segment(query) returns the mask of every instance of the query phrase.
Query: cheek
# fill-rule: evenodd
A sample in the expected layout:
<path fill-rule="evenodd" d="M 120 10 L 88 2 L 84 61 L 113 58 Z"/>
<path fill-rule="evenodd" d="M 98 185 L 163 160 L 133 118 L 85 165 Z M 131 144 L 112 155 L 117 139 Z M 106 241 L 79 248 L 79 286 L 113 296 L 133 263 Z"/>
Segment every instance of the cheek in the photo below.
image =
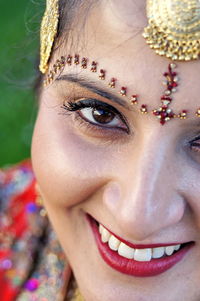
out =
<path fill-rule="evenodd" d="M 199 168 L 193 166 L 193 168 L 187 166 L 186 173 L 182 173 L 182 179 L 181 184 L 183 195 L 187 202 L 192 215 L 192 218 L 200 230 L 200 184 L 199 186 L 200 180 L 200 172 Z"/>
<path fill-rule="evenodd" d="M 32 146 L 32 158 L 33 168 L 43 196 L 47 200 L 55 205 L 68 206 L 72 206 L 85 200 L 92 194 L 105 184 L 112 175 L 116 173 L 118 167 L 116 162 L 118 158 L 112 156 L 114 150 L 103 146 L 99 146 L 89 142 L 81 136 L 74 133 L 73 129 L 68 120 L 70 117 L 57 114 L 56 110 L 43 107 L 40 110 L 34 132 Z"/>

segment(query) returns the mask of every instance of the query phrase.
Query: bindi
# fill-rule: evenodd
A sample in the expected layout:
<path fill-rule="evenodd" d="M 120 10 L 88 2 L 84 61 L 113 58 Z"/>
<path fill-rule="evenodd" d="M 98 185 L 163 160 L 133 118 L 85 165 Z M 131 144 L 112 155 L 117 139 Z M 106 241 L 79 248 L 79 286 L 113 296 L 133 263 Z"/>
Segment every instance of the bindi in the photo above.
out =
<path fill-rule="evenodd" d="M 139 112 L 143 114 L 152 113 L 159 121 L 162 126 L 167 122 L 173 119 L 177 118 L 183 120 L 189 117 L 200 117 L 200 108 L 197 109 L 196 112 L 190 112 L 186 109 L 181 110 L 181 112 L 175 113 L 171 107 L 174 100 L 174 95 L 177 91 L 179 84 L 179 79 L 178 74 L 176 70 L 178 66 L 174 63 L 170 63 L 168 66 L 168 70 L 162 75 L 165 77 L 164 85 L 166 87 L 160 99 L 161 103 L 158 109 L 152 109 L 148 106 L 140 101 L 137 93 L 131 93 L 129 88 L 124 86 L 120 86 L 120 84 L 115 77 L 108 79 L 106 77 L 106 70 L 99 67 L 97 61 L 92 61 L 90 62 L 88 58 L 83 57 L 81 58 L 77 53 L 73 56 L 69 54 L 65 57 L 63 56 L 59 59 L 57 59 L 51 70 L 49 70 L 45 76 L 44 82 L 44 86 L 48 86 L 61 74 L 67 64 L 69 66 L 73 65 L 80 66 L 81 69 L 88 69 L 90 72 L 98 74 L 98 79 L 108 81 L 107 84 L 109 88 L 113 89 L 117 89 L 119 94 L 124 97 L 133 105 L 137 107 Z"/>
<path fill-rule="evenodd" d="M 176 116 L 176 115 L 170 107 L 171 104 L 173 100 L 173 95 L 177 90 L 179 78 L 178 79 L 177 72 L 176 73 L 174 69 L 176 69 L 177 65 L 173 63 L 170 63 L 168 67 L 168 71 L 163 74 L 165 78 L 164 85 L 165 83 L 166 88 L 162 96 L 161 97 L 161 106 L 157 109 L 153 110 L 153 114 L 158 118 L 159 118 L 161 124 L 163 125 L 168 121 L 172 119 L 177 117 L 182 119 L 186 119 L 187 114 L 187 110 L 184 110 Z"/>

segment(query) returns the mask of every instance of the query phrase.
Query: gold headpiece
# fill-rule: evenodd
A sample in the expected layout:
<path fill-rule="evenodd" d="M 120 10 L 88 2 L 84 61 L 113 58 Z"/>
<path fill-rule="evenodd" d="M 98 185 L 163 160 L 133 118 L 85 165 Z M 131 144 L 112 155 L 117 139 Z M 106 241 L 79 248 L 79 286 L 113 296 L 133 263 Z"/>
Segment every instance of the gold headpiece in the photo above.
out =
<path fill-rule="evenodd" d="M 148 26 L 144 30 L 143 36 L 151 48 L 155 49 L 156 53 L 160 55 L 165 56 L 173 60 L 181 60 L 188 61 L 200 58 L 200 0 L 147 0 L 147 15 L 149 22 Z"/>
<path fill-rule="evenodd" d="M 149 21 L 149 25 L 144 30 L 144 36 L 151 48 L 155 49 L 158 54 L 165 56 L 174 60 L 183 60 L 188 61 L 200 58 L 200 0 L 147 0 L 147 14 Z M 90 65 L 89 59 L 85 57 L 81 57 L 76 53 L 73 57 L 70 53 L 66 56 L 62 56 L 52 64 L 52 69 L 48 70 L 48 64 L 57 30 L 59 18 L 59 0 L 47 0 L 47 7 L 42 21 L 41 32 L 41 56 L 40 69 L 42 73 L 46 73 L 44 81 L 45 86 L 51 84 L 55 79 L 61 73 L 65 66 L 78 65 L 83 69 L 88 69 L 94 73 L 98 73 L 99 80 L 106 80 L 107 75 L 106 70 L 102 69 L 98 70 L 98 63 L 92 60 Z M 161 103 L 157 109 L 153 109 L 152 113 L 159 119 L 162 126 L 168 121 L 177 118 L 184 120 L 190 115 L 200 117 L 200 107 L 191 112 L 184 108 L 178 112 L 174 112 L 171 106 L 173 99 L 173 94 L 176 92 L 179 85 L 179 79 L 175 70 L 176 64 L 170 62 L 168 66 L 168 71 L 164 73 L 165 81 L 164 83 L 166 87 L 160 99 Z M 134 105 L 139 104 L 138 95 L 130 93 L 129 88 L 122 86 L 118 92 L 125 97 L 130 97 L 130 102 Z M 116 78 L 111 78 L 108 82 L 108 86 L 113 89 L 119 87 Z M 147 114 L 150 110 L 146 104 L 141 102 L 139 110 L 142 114 Z"/>
<path fill-rule="evenodd" d="M 59 6 L 58 4 L 59 0 L 47 0 L 46 3 L 46 8 L 43 19 L 42 19 L 40 35 L 40 40 L 41 45 L 40 52 L 40 64 L 39 68 L 42 73 L 46 73 L 48 69 L 48 63 L 51 53 L 55 37 L 57 33 L 57 30 L 59 18 Z"/>

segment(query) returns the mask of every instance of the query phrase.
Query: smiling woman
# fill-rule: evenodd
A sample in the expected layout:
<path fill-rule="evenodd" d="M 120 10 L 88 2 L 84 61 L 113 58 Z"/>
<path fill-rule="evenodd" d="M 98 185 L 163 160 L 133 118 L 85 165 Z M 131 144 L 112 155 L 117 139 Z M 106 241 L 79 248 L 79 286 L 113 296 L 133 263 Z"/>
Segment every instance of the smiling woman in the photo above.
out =
<path fill-rule="evenodd" d="M 150 300 L 179 301 L 199 301 L 200 253 L 199 245 L 200 223 L 199 183 L 200 173 L 200 103 L 199 99 L 200 61 L 200 1 L 153 0 L 143 1 L 139 0 L 119 1 L 69 1 L 47 0 L 47 6 L 41 28 L 41 43 L 40 78 L 38 82 L 39 108 L 33 136 L 31 161 L 25 161 L 11 169 L 2 171 L 2 225 L 0 253 L 0 289 L 5 301 L 44 300 L 127 301 Z"/>

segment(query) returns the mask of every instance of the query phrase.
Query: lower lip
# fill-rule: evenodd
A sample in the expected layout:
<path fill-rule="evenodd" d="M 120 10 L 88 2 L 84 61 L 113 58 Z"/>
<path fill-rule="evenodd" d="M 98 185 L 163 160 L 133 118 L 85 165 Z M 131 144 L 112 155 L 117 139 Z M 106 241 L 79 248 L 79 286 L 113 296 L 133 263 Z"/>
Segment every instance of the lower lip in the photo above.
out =
<path fill-rule="evenodd" d="M 119 255 L 116 251 L 112 251 L 109 247 L 107 243 L 103 243 L 101 240 L 101 236 L 99 232 L 98 227 L 94 219 L 88 216 L 88 220 L 92 229 L 99 251 L 102 257 L 107 264 L 114 269 L 124 274 L 139 277 L 146 277 L 155 276 L 160 274 L 168 270 L 182 260 L 183 258 L 189 251 L 194 244 L 187 245 L 179 251 L 170 256 L 167 256 L 163 258 L 157 259 L 153 259 L 148 262 L 141 262 L 130 259 L 125 258 Z"/>

